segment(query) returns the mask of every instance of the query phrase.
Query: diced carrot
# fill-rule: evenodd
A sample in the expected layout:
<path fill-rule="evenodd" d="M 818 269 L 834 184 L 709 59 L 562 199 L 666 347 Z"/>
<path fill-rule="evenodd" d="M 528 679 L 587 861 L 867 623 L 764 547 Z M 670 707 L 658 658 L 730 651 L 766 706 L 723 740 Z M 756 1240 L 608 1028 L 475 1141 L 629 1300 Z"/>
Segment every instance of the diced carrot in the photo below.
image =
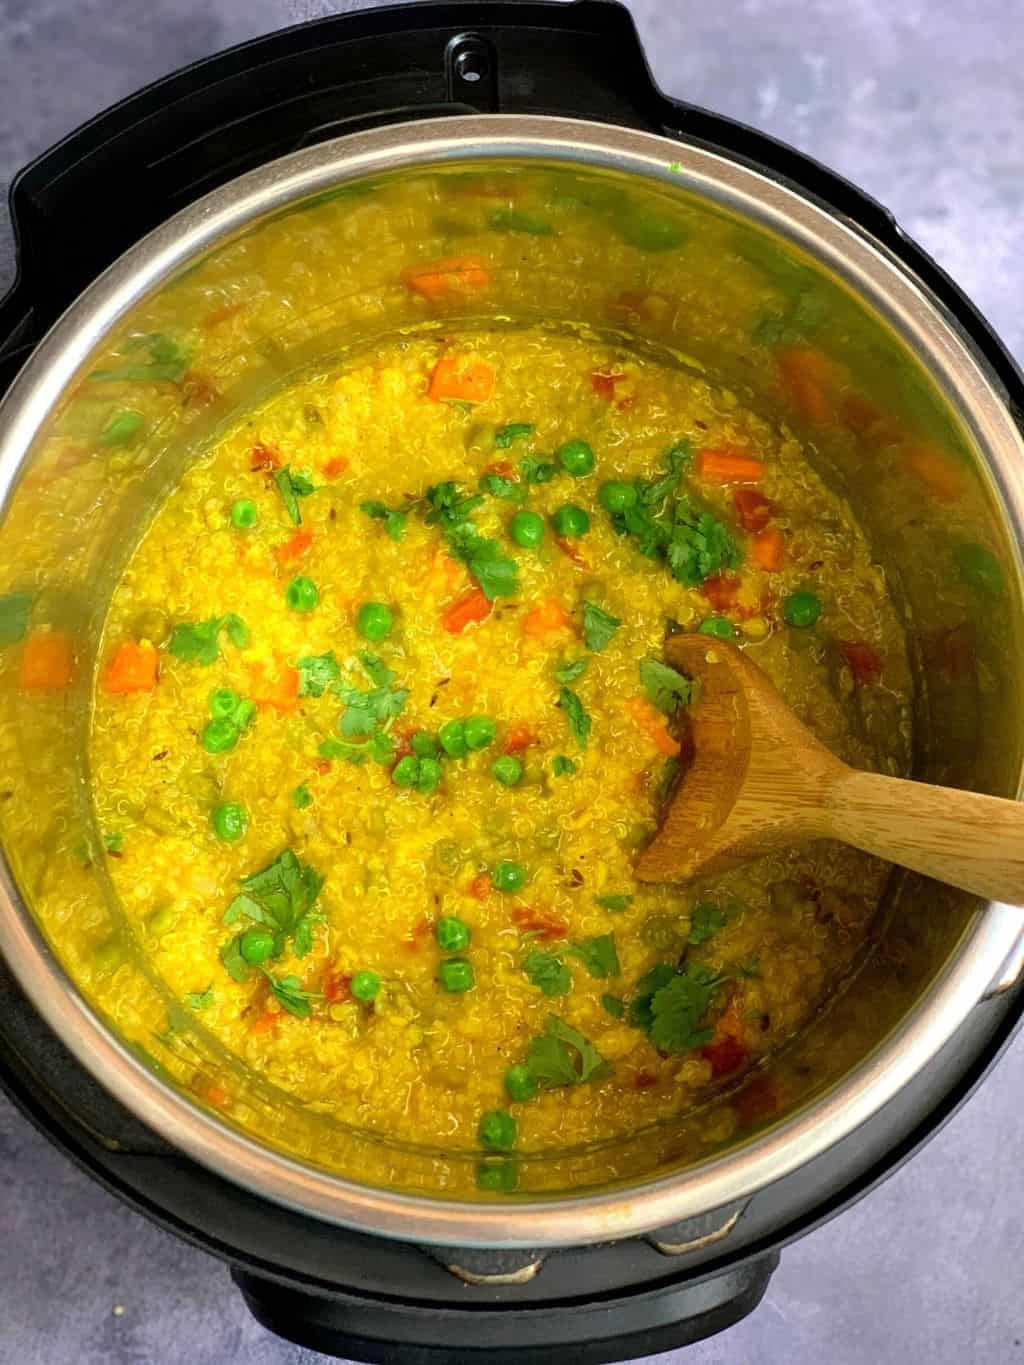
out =
<path fill-rule="evenodd" d="M 131 693 L 152 690 L 156 685 L 158 674 L 158 654 L 156 648 L 149 642 L 126 641 L 119 646 L 109 663 L 104 675 L 103 684 L 106 690 L 113 693 Z"/>
<path fill-rule="evenodd" d="M 716 611 L 726 611 L 736 606 L 742 580 L 733 575 L 720 574 L 707 577 L 699 589 Z"/>
<path fill-rule="evenodd" d="M 751 555 L 755 563 L 761 568 L 769 572 L 776 572 L 781 569 L 785 555 L 785 542 L 782 532 L 776 527 L 768 527 L 753 536 L 751 542 Z"/>
<path fill-rule="evenodd" d="M 802 415 L 817 423 L 825 423 L 833 419 L 833 408 L 829 393 L 835 382 L 834 366 L 819 352 L 808 347 L 789 347 L 778 351 L 776 357 L 784 387 L 795 405 Z"/>
<path fill-rule="evenodd" d="M 494 384 L 494 374 L 492 366 L 485 360 L 468 357 L 443 356 L 437 362 L 432 373 L 428 390 L 429 397 L 436 401 L 461 401 L 475 403 L 484 403 L 492 395 Z"/>
<path fill-rule="evenodd" d="M 46 632 L 30 636 L 25 643 L 19 670 L 19 687 L 26 691 L 60 691 L 66 689 L 70 683 L 73 670 L 73 656 L 70 639 L 65 634 L 58 632 Z"/>
<path fill-rule="evenodd" d="M 190 370 L 184 376 L 181 383 L 181 397 L 183 406 L 201 407 L 212 402 L 220 396 L 220 391 L 214 379 L 208 374 L 202 371 Z"/>
<path fill-rule="evenodd" d="M 288 541 L 282 543 L 276 547 L 274 552 L 279 562 L 283 566 L 292 563 L 304 554 L 309 548 L 313 541 L 313 533 L 307 529 L 301 528 L 294 532 Z"/>
<path fill-rule="evenodd" d="M 764 530 L 778 510 L 777 505 L 756 489 L 748 487 L 742 487 L 734 490 L 733 501 L 742 529 L 752 533 Z"/>
<path fill-rule="evenodd" d="M 556 538 L 556 543 L 559 549 L 577 566 L 586 570 L 590 568 L 589 562 L 583 554 L 578 545 L 574 541 L 564 538 Z"/>
<path fill-rule="evenodd" d="M 228 1097 L 227 1093 L 222 1086 L 215 1083 L 210 1085 L 206 1093 L 206 1097 L 211 1106 L 218 1109 L 224 1109 L 228 1102 Z"/>
<path fill-rule="evenodd" d="M 863 685 L 872 685 L 881 679 L 884 665 L 883 658 L 877 649 L 865 642 L 839 642 L 838 647 L 856 682 Z"/>
<path fill-rule="evenodd" d="M 438 301 L 452 294 L 468 294 L 486 289 L 490 282 L 490 275 L 482 260 L 477 255 L 441 259 L 409 267 L 402 271 L 402 280 L 410 290 L 432 301 Z"/>
<path fill-rule="evenodd" d="M 211 329 L 232 318 L 245 309 L 247 305 L 242 301 L 227 302 L 212 310 L 202 321 L 200 325 L 205 329 Z"/>
<path fill-rule="evenodd" d="M 433 921 L 428 917 L 424 916 L 416 921 L 403 940 L 403 945 L 407 951 L 416 952 L 422 948 L 424 941 L 429 935 L 433 928 Z"/>
<path fill-rule="evenodd" d="M 529 637 L 539 639 L 555 632 L 569 628 L 571 623 L 568 615 L 558 601 L 552 597 L 541 600 L 527 615 L 522 622 L 523 633 Z"/>
<path fill-rule="evenodd" d="M 469 624 L 485 621 L 491 613 L 493 605 L 480 588 L 474 588 L 447 608 L 442 618 L 442 626 L 449 634 L 460 634 Z"/>
<path fill-rule="evenodd" d="M 502 745 L 502 752 L 507 755 L 519 753 L 537 743 L 537 737 L 534 731 L 525 725 L 511 727 Z"/>
<path fill-rule="evenodd" d="M 616 396 L 615 386 L 626 378 L 624 374 L 616 372 L 596 371 L 591 376 L 591 382 L 593 390 L 598 396 L 608 401 L 613 401 Z"/>
<path fill-rule="evenodd" d="M 479 900 L 484 900 L 489 896 L 493 888 L 491 877 L 487 872 L 482 872 L 475 877 L 469 885 L 468 890 L 470 895 Z"/>
<path fill-rule="evenodd" d="M 250 1027 L 250 1033 L 258 1036 L 273 1033 L 276 1029 L 279 1017 L 277 1013 L 265 1009 L 259 1014 Z"/>
<path fill-rule="evenodd" d="M 330 1004 L 342 1003 L 351 998 L 351 976 L 339 971 L 329 970 L 324 973 L 322 988 L 325 1000 Z"/>
<path fill-rule="evenodd" d="M 627 700 L 627 707 L 638 726 L 652 741 L 659 752 L 669 757 L 676 757 L 680 752 L 681 745 L 671 734 L 660 711 L 644 698 L 634 697 Z"/>
<path fill-rule="evenodd" d="M 345 473 L 350 465 L 350 461 L 345 455 L 338 455 L 331 458 L 324 467 L 324 474 L 329 478 L 335 478 Z"/>
<path fill-rule="evenodd" d="M 701 1058 L 710 1062 L 714 1079 L 728 1075 L 739 1069 L 748 1061 L 749 1055 L 747 1048 L 734 1036 L 728 1034 L 700 1049 Z"/>
<path fill-rule="evenodd" d="M 506 460 L 499 460 L 484 467 L 483 474 L 495 474 L 505 478 L 512 478 L 515 474 L 515 468 L 512 463 Z"/>
<path fill-rule="evenodd" d="M 282 467 L 283 461 L 279 451 L 274 447 L 258 440 L 252 448 L 250 456 L 250 468 L 252 472 L 271 472 Z"/>
<path fill-rule="evenodd" d="M 511 917 L 514 924 L 524 932 L 536 934 L 541 942 L 566 937 L 568 933 L 568 925 L 559 917 L 550 912 L 544 911 L 533 907 L 520 905 L 513 908 Z"/>
<path fill-rule="evenodd" d="M 912 445 L 904 451 L 904 462 L 941 502 L 954 502 L 964 493 L 965 479 L 963 470 L 950 456 L 932 445 Z"/>
<path fill-rule="evenodd" d="M 267 705 L 283 713 L 292 712 L 298 704 L 299 676 L 298 670 L 279 661 L 275 664 L 259 662 L 253 666 L 251 676 L 251 698 L 259 704 Z"/>
<path fill-rule="evenodd" d="M 313 765 L 315 769 L 322 777 L 330 772 L 332 765 L 330 760 L 321 758 L 315 761 Z"/>
<path fill-rule="evenodd" d="M 719 448 L 702 450 L 697 454 L 696 471 L 699 477 L 707 481 L 725 484 L 734 483 L 756 483 L 764 476 L 764 466 L 761 460 L 733 446 L 724 446 Z"/>

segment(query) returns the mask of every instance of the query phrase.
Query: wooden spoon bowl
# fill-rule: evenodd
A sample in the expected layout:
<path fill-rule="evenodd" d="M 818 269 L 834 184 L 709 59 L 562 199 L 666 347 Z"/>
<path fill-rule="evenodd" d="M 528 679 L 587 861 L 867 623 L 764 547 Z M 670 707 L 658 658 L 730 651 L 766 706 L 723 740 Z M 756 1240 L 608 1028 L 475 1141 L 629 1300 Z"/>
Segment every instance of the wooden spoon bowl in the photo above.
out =
<path fill-rule="evenodd" d="M 816 838 L 833 838 L 991 900 L 1024 905 L 1024 805 L 1017 802 L 855 770 L 840 762 L 794 715 L 763 670 L 735 645 L 698 634 L 680 634 L 666 641 L 665 661 L 696 683 L 689 714 L 693 751 L 652 843 L 637 857 L 636 876 L 643 882 L 680 882 L 715 873 L 780 847 Z"/>

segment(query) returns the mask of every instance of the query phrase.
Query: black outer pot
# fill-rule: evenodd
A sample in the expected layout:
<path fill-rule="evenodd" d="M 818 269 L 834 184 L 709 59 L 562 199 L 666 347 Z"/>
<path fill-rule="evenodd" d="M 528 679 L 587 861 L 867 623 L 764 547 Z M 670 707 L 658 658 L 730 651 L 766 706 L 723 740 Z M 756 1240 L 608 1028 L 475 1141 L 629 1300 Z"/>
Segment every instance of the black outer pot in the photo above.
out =
<path fill-rule="evenodd" d="M 644 1239 L 540 1253 L 434 1249 L 369 1237 L 298 1215 L 237 1188 L 181 1156 L 131 1116 L 80 1068 L 37 1015 L 0 961 L 0 1083 L 34 1124 L 105 1187 L 174 1234 L 226 1261 L 254 1316 L 278 1334 L 321 1351 L 368 1361 L 433 1365 L 486 1359 L 490 1365 L 613 1361 L 667 1350 L 719 1332 L 752 1311 L 763 1296 L 782 1246 L 833 1216 L 885 1177 L 931 1136 L 969 1095 L 1009 1041 L 1024 1009 L 1021 984 L 978 1006 L 960 1033 L 891 1104 L 855 1134 L 741 1207 L 666 1228 Z M 739 124 L 664 96 L 654 85 L 629 13 L 613 0 L 516 4 L 468 2 L 406 6 L 322 20 L 245 44 L 156 83 L 85 125 L 18 175 L 10 195 L 20 263 L 17 282 L 0 304 L 0 392 L 50 325 L 90 281 L 139 238 L 201 194 L 275 157 L 366 126 L 457 113 L 540 113 L 598 119 L 707 145 L 791 185 L 859 225 L 906 265 L 949 308 L 1002 383 L 1011 408 L 1024 413 L 1024 384 L 1012 360 L 972 305 L 876 202 L 802 154 Z M 127 174 L 136 189 L 129 202 L 117 192 Z"/>

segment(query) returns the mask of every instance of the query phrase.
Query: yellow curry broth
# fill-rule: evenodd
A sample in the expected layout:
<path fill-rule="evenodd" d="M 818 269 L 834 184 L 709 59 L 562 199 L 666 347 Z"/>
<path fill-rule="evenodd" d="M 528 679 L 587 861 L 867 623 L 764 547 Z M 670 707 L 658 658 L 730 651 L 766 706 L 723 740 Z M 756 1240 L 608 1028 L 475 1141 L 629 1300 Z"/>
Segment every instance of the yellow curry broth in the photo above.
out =
<path fill-rule="evenodd" d="M 291 388 L 228 434 L 162 504 L 111 599 L 99 665 L 90 748 L 93 794 L 113 885 L 154 966 L 186 1009 L 247 1065 L 316 1110 L 392 1137 L 453 1150 L 477 1147 L 481 1114 L 509 1110 L 522 1152 L 601 1141 L 686 1111 L 781 1047 L 822 1005 L 856 961 L 887 871 L 869 858 L 826 844 L 777 856 L 687 891 L 634 884 L 630 855 L 654 828 L 666 738 L 640 684 L 639 662 L 659 655 L 665 632 L 723 615 L 819 736 L 851 763 L 894 772 L 905 768 L 909 680 L 904 645 L 884 580 L 848 507 L 810 468 L 797 442 L 700 378 L 585 339 L 536 329 L 390 341 L 342 368 Z M 615 531 L 597 496 L 605 481 L 659 478 L 666 451 L 686 440 L 692 452 L 737 448 L 764 461 L 759 487 L 786 547 L 777 572 L 757 567 L 733 505 L 734 486 L 701 481 L 694 462 L 683 482 L 731 529 L 745 554 L 733 603 L 716 611 L 714 586 L 686 587 Z M 577 437 L 594 448 L 594 473 L 531 485 L 525 505 L 546 519 L 540 547 L 515 546 L 507 528 L 517 505 L 487 494 L 472 521 L 516 562 L 520 586 L 457 635 L 444 628 L 445 614 L 474 588 L 417 502 L 398 541 L 359 508 L 367 500 L 409 507 L 431 486 L 452 479 L 472 493 L 488 468 L 516 479 L 524 456 L 545 459 Z M 495 742 L 463 759 L 443 758 L 441 784 L 430 794 L 395 786 L 390 765 L 328 757 L 345 705 L 336 693 L 289 698 L 286 681 L 298 660 L 333 651 L 345 685 L 371 687 L 358 655 L 377 654 L 409 696 L 391 731 L 400 740 L 474 714 L 494 720 Z M 296 958 L 290 944 L 265 966 L 276 979 L 293 976 L 310 996 L 308 1018 L 283 1009 L 260 969 L 233 981 L 220 952 L 246 925 L 221 922 L 243 879 L 288 849 L 324 879 L 310 953 Z M 672 1054 L 657 1050 L 629 1008 L 643 974 L 681 957 L 718 979 L 701 1026 L 709 1041 Z M 529 1101 L 509 1101 L 502 1082 L 554 1014 L 585 1036 L 611 1068 L 603 1079 L 545 1089 Z M 172 626 L 235 613 L 249 629 L 244 648 L 221 633 L 218 660 L 208 666 L 178 658 L 167 647 Z M 211 691 L 225 687 L 257 702 L 255 719 L 229 753 L 208 754 L 202 741 Z M 444 357 L 490 366 L 494 392 L 470 406 L 430 398 L 431 379 Z M 442 914 L 466 922 L 475 986 L 462 994 L 443 989 L 435 927 Z M 104 683 L 118 648 L 139 640 L 159 647 L 159 678 L 152 690 L 113 693 Z M 572 683 L 593 723 L 582 749 L 559 702 L 557 666 L 584 658 L 588 668 Z M 546 996 L 523 970 L 527 954 L 555 953 L 572 976 L 568 993 Z M 268 466 L 276 461 L 312 479 L 296 528 Z M 584 598 L 621 621 L 606 649 L 588 651 L 580 629 Z M 595 978 L 569 945 L 611 934 L 620 971 Z M 390 637 L 368 645 L 355 626 L 365 601 L 389 603 L 396 623 Z M 496 782 L 491 766 L 513 736 L 527 734 L 522 779 L 512 788 Z M 806 630 L 785 624 L 786 597 L 811 587 L 824 606 L 820 622 Z M 236 843 L 215 836 L 210 811 L 224 800 L 244 806 L 249 826 Z M 590 514 L 589 532 L 559 545 L 548 518 L 568 501 Z M 487 875 L 503 859 L 521 864 L 529 878 L 521 892 L 500 894 Z M 297 574 L 315 582 L 319 598 L 311 612 L 291 609 L 285 591 Z M 880 675 L 851 668 L 839 643 L 866 645 L 884 664 Z M 381 978 L 372 1002 L 351 998 L 352 976 L 363 970 Z M 240 531 L 230 521 L 235 499 L 256 504 L 257 525 Z M 532 433 L 494 450 L 493 428 L 530 423 Z M 717 1140 L 733 1120 L 728 1108 L 708 1118 Z M 598 904 L 606 896 L 632 897 L 624 910 Z M 555 628 L 535 634 L 538 607 Z M 623 1003 L 623 1018 L 608 1012 L 607 995 Z M 576 769 L 555 775 L 559 755 Z"/>

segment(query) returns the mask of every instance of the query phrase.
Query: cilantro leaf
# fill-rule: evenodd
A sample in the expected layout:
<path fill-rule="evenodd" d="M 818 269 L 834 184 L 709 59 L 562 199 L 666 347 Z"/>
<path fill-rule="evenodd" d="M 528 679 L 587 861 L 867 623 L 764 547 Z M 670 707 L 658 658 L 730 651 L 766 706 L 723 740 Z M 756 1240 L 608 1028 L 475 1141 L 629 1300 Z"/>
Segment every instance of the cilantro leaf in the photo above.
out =
<path fill-rule="evenodd" d="M 598 979 L 619 975 L 621 970 L 613 935 L 605 934 L 592 937 L 569 945 L 567 951 L 580 960 L 590 975 Z"/>
<path fill-rule="evenodd" d="M 272 476 L 284 503 L 288 515 L 293 524 L 300 525 L 302 520 L 298 502 L 298 498 L 308 496 L 315 491 L 315 486 L 307 476 L 292 472 L 288 465 L 274 471 Z"/>
<path fill-rule="evenodd" d="M 738 969 L 741 975 L 748 978 L 759 978 L 762 974 L 760 960 L 760 953 L 756 952 L 746 962 L 738 964 Z"/>
<path fill-rule="evenodd" d="M 566 714 L 571 730 L 580 748 L 586 749 L 592 726 L 592 719 L 586 711 L 580 698 L 575 692 L 567 687 L 563 687 L 560 692 L 558 704 Z"/>
<path fill-rule="evenodd" d="M 497 430 L 494 437 L 494 449 L 508 449 L 515 441 L 528 439 L 533 433 L 535 429 L 533 424 L 523 423 L 510 423 Z"/>
<path fill-rule="evenodd" d="M 325 923 L 325 917 L 321 914 L 311 911 L 306 911 L 295 923 L 293 933 L 293 953 L 300 958 L 307 956 L 312 949 L 313 943 L 313 928 L 316 924 Z"/>
<path fill-rule="evenodd" d="M 392 540 L 399 542 L 403 539 L 405 533 L 407 518 L 407 514 L 404 510 L 388 508 L 384 503 L 378 500 L 368 500 L 360 503 L 360 510 L 374 520 L 383 521 L 385 530 Z"/>
<path fill-rule="evenodd" d="M 236 613 L 228 613 L 224 618 L 224 624 L 229 640 L 237 649 L 247 649 L 251 642 L 251 633 L 245 622 Z"/>
<path fill-rule="evenodd" d="M 133 361 L 118 367 L 93 371 L 88 377 L 92 382 L 130 381 L 167 382 L 180 383 L 189 367 L 189 352 L 177 342 L 164 334 L 156 333 L 131 338 L 121 346 L 121 354 L 132 353 L 144 349 L 148 350 L 149 361 Z"/>
<path fill-rule="evenodd" d="M 535 949 L 527 954 L 523 961 L 523 970 L 530 982 L 537 987 L 547 996 L 560 996 L 568 993 L 572 987 L 572 976 L 561 957 L 553 953 Z"/>
<path fill-rule="evenodd" d="M 526 500 L 527 490 L 525 485 L 497 473 L 492 472 L 483 474 L 479 481 L 479 486 L 482 491 L 494 497 L 517 503 L 521 503 Z"/>
<path fill-rule="evenodd" d="M 557 471 L 555 464 L 551 461 L 538 458 L 534 456 L 526 456 L 520 462 L 520 472 L 525 482 L 532 484 L 540 484 L 550 482 L 555 478 Z"/>
<path fill-rule="evenodd" d="M 713 1029 L 698 1027 L 708 1009 L 715 991 L 723 980 L 700 965 L 688 964 L 655 992 L 651 1001 L 651 1025 L 648 1032 L 652 1044 L 662 1052 L 675 1053 L 691 1050 L 709 1041 L 713 1035 Z"/>
<path fill-rule="evenodd" d="M 505 555 L 499 543 L 480 534 L 468 518 L 483 502 L 482 496 L 464 496 L 456 482 L 448 481 L 428 488 L 425 497 L 431 510 L 427 516 L 427 524 L 438 525 L 446 539 L 451 555 L 465 564 L 488 599 L 513 595 L 518 589 L 518 571 L 515 561 Z"/>
<path fill-rule="evenodd" d="M 299 698 L 310 696 L 320 698 L 340 677 L 340 668 L 332 650 L 320 656 L 306 656 L 297 660 L 296 667 L 299 673 Z"/>
<path fill-rule="evenodd" d="M 330 739 L 319 743 L 318 752 L 321 757 L 330 760 L 343 760 L 358 765 L 365 763 L 370 758 L 370 747 L 368 742 L 354 743 L 336 739 Z"/>
<path fill-rule="evenodd" d="M 556 755 L 552 761 L 552 769 L 554 776 L 558 776 L 571 775 L 575 773 L 577 765 L 573 760 L 564 755 Z"/>
<path fill-rule="evenodd" d="M 113 832 L 105 836 L 104 843 L 107 851 L 114 854 L 119 853 L 123 850 L 124 842 L 124 837 L 123 832 Z"/>
<path fill-rule="evenodd" d="M 493 600 L 500 596 L 512 596 L 518 591 L 518 570 L 514 560 L 504 554 L 498 542 L 484 537 L 476 536 L 466 552 L 460 555 L 487 598 Z"/>
<path fill-rule="evenodd" d="M 240 941 L 241 935 L 236 935 L 221 947 L 219 954 L 222 963 L 231 978 L 235 981 L 241 983 L 248 979 L 252 969 L 241 954 L 240 947 Z"/>
<path fill-rule="evenodd" d="M 395 758 L 395 748 L 394 741 L 388 733 L 376 732 L 370 740 L 370 755 L 375 762 L 383 766 L 388 766 Z"/>
<path fill-rule="evenodd" d="M 408 689 L 392 689 L 384 685 L 365 691 L 342 684 L 337 689 L 346 707 L 341 717 L 340 730 L 343 737 L 349 739 L 370 736 L 378 726 L 389 727 L 401 713 L 409 694 Z"/>
<path fill-rule="evenodd" d="M 691 683 L 683 675 L 659 660 L 652 658 L 644 658 L 639 665 L 639 673 L 641 682 L 648 700 L 667 716 L 673 716 L 681 704 L 686 705 L 690 700 L 692 692 Z"/>
<path fill-rule="evenodd" d="M 692 915 L 688 943 L 693 946 L 698 946 L 707 941 L 723 929 L 728 919 L 725 912 L 718 906 L 710 902 L 700 902 L 694 908 Z"/>
<path fill-rule="evenodd" d="M 597 897 L 595 902 L 603 908 L 614 913 L 626 910 L 633 902 L 634 896 L 630 894 L 610 894 Z"/>
<path fill-rule="evenodd" d="M 26 632 L 33 599 L 31 594 L 24 592 L 14 592 L 0 596 L 0 648 L 16 643 L 22 639 Z"/>
<path fill-rule="evenodd" d="M 241 890 L 231 903 L 222 921 L 230 924 L 243 917 L 265 925 L 282 937 L 294 936 L 296 955 L 304 955 L 299 950 L 309 937 L 312 923 L 322 922 L 322 917 L 312 911 L 323 885 L 323 879 L 312 867 L 302 864 L 290 849 L 286 849 L 272 863 L 241 881 Z"/>
<path fill-rule="evenodd" d="M 589 661 L 585 657 L 574 661 L 558 665 L 555 670 L 555 678 L 561 685 L 566 685 L 582 677 L 588 668 Z"/>
<path fill-rule="evenodd" d="M 598 605 L 588 600 L 583 601 L 583 623 L 584 641 L 587 648 L 593 652 L 602 652 L 610 642 L 621 623 L 620 619 L 605 611 Z"/>
<path fill-rule="evenodd" d="M 625 1003 L 621 998 L 608 994 L 603 994 L 601 998 L 602 1005 L 608 1014 L 617 1019 L 623 1019 L 625 1014 Z"/>
<path fill-rule="evenodd" d="M 297 977 L 292 975 L 276 978 L 267 970 L 263 969 L 269 983 L 271 992 L 285 1010 L 299 1018 L 307 1018 L 311 1016 L 313 1004 L 322 999 L 322 995 L 303 990 Z"/>
<path fill-rule="evenodd" d="M 313 797 L 306 784 L 301 784 L 292 791 L 292 800 L 296 809 L 301 810 L 307 809 L 313 802 Z"/>
<path fill-rule="evenodd" d="M 384 664 L 380 657 L 369 652 L 365 651 L 360 653 L 359 660 L 370 679 L 378 687 L 389 687 L 397 675 Z"/>
<path fill-rule="evenodd" d="M 218 639 L 223 619 L 219 617 L 212 617 L 205 621 L 190 623 L 179 623 L 173 628 L 168 647 L 171 654 L 182 661 L 208 666 L 216 662 L 219 657 L 219 646 Z"/>
<path fill-rule="evenodd" d="M 611 1067 L 588 1039 L 557 1016 L 549 1015 L 544 1033 L 531 1041 L 527 1055 L 526 1064 L 541 1088 L 551 1088 L 602 1080 L 611 1074 Z"/>
<path fill-rule="evenodd" d="M 676 968 L 669 964 L 658 964 L 646 973 L 637 984 L 636 990 L 630 1005 L 630 1024 L 648 1033 L 653 1023 L 652 1002 L 655 994 L 672 980 L 676 973 Z"/>
<path fill-rule="evenodd" d="M 686 499 L 681 499 L 676 505 L 670 541 L 666 552 L 669 567 L 674 577 L 686 586 L 697 587 L 708 577 L 738 566 L 742 561 L 742 552 L 728 527 L 708 512 L 698 512 Z"/>
<path fill-rule="evenodd" d="M 214 996 L 214 988 L 212 983 L 204 992 L 190 992 L 185 994 L 184 999 L 186 1004 L 191 1008 L 196 1010 L 205 1009 L 212 1003 Z"/>

